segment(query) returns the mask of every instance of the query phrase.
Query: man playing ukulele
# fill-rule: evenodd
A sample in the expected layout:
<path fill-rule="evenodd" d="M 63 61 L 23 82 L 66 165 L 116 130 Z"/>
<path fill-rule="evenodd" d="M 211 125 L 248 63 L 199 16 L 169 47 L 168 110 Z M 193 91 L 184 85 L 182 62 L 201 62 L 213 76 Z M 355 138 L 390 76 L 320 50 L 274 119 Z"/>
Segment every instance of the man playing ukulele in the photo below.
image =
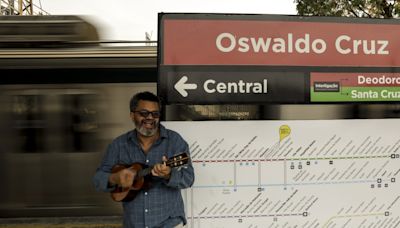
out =
<path fill-rule="evenodd" d="M 121 189 L 131 189 L 136 185 L 134 198 L 127 200 L 121 200 L 123 205 L 123 220 L 124 228 L 142 228 L 162 227 L 166 228 L 181 227 L 186 224 L 183 201 L 180 190 L 192 186 L 194 179 L 194 172 L 193 167 L 189 159 L 183 167 L 177 168 L 172 168 L 165 162 L 175 156 L 184 153 L 187 159 L 189 155 L 188 143 L 177 133 L 164 127 L 159 123 L 161 104 L 157 96 L 149 92 L 142 92 L 133 96 L 130 102 L 130 116 L 135 125 L 135 129 L 123 134 L 111 142 L 102 161 L 94 176 L 93 181 L 97 190 L 107 192 L 115 192 Z M 113 171 L 113 167 L 124 164 L 118 171 Z M 150 175 L 143 174 L 146 169 L 152 170 Z M 138 163 L 140 167 L 150 167 L 142 170 L 135 168 Z M 128 166 L 133 163 L 136 166 Z"/>

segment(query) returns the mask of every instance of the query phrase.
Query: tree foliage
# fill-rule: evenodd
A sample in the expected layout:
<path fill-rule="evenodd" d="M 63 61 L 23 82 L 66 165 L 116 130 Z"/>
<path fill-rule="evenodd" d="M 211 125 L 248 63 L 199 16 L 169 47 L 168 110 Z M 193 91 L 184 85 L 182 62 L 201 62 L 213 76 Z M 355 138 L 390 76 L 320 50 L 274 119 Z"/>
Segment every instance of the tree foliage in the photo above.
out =
<path fill-rule="evenodd" d="M 304 16 L 340 16 L 357 17 L 380 18 L 398 18 L 400 15 L 400 0 L 293 0 L 297 4 L 296 6 L 298 14 Z"/>

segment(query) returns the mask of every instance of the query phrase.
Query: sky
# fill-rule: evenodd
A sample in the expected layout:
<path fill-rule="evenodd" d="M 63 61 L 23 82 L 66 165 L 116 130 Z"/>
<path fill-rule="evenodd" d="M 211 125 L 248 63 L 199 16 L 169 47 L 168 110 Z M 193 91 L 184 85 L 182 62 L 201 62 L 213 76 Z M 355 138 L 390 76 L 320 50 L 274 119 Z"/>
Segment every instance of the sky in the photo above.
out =
<path fill-rule="evenodd" d="M 52 15 L 84 15 L 84 18 L 94 24 L 98 29 L 101 40 L 105 41 L 112 40 L 144 41 L 146 32 L 151 35 L 151 40 L 157 40 L 157 32 L 158 12 L 171 13 L 219 13 L 262 14 L 271 14 L 296 15 L 296 6 L 293 0 L 139 0 L 40 0 L 34 0 L 34 5 L 41 5 L 43 9 Z"/>

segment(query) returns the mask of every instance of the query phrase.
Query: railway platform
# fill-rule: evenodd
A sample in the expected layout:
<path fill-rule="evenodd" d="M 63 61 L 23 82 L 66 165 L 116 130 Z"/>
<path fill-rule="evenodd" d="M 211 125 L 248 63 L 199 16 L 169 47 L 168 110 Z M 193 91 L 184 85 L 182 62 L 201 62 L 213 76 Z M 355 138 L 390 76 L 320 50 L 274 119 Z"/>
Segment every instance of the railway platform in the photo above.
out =
<path fill-rule="evenodd" d="M 87 216 L 85 217 L 46 217 L 24 218 L 0 218 L 0 228 L 122 228 L 122 216 Z"/>

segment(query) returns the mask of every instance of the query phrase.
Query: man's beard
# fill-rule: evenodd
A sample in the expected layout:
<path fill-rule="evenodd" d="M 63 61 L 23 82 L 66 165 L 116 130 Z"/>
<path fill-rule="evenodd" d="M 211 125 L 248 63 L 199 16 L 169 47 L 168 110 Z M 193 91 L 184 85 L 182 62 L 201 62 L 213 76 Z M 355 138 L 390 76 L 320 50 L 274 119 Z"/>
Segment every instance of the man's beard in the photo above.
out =
<path fill-rule="evenodd" d="M 155 127 L 150 129 L 143 126 L 146 124 L 144 122 L 147 120 L 144 120 L 140 122 L 139 121 L 135 121 L 135 125 L 138 132 L 142 135 L 148 137 L 154 136 L 158 131 L 159 121 L 156 120 L 152 121 L 154 126 Z"/>

